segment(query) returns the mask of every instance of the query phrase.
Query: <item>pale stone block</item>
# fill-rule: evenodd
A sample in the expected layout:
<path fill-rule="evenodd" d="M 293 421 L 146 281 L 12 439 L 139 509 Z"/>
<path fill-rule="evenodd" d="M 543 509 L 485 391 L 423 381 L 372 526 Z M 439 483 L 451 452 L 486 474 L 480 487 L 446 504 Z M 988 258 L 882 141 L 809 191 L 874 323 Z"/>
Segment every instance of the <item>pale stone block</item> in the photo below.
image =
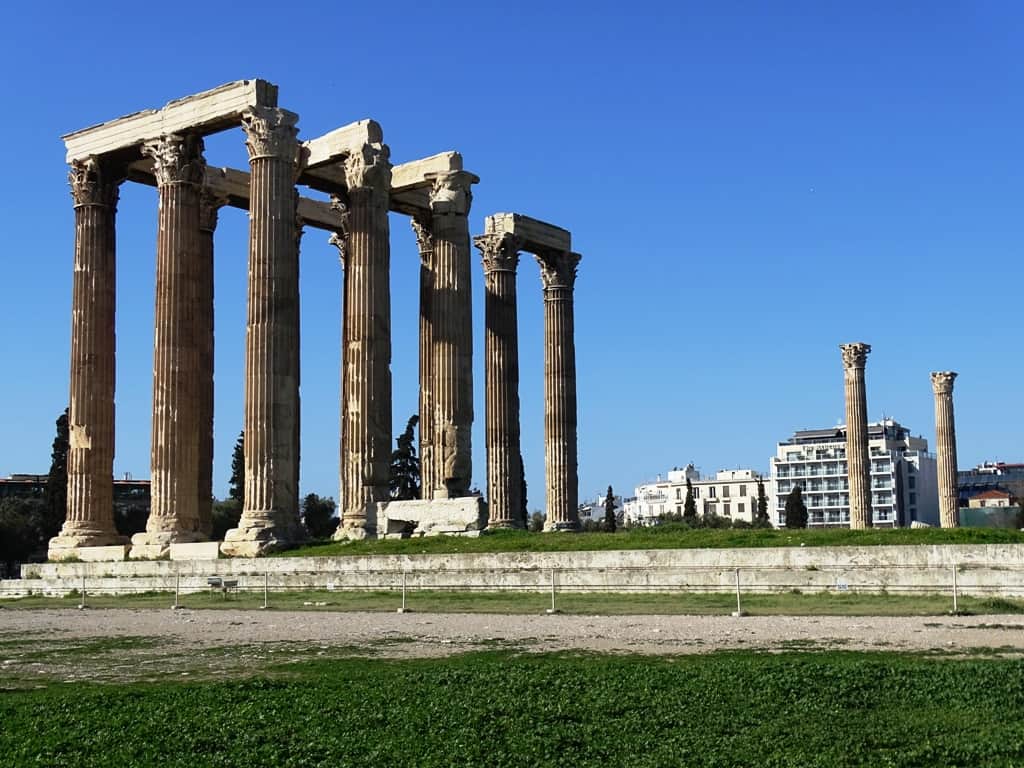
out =
<path fill-rule="evenodd" d="M 69 548 L 57 550 L 51 549 L 49 555 L 51 560 L 57 561 L 70 559 L 74 559 L 84 562 L 103 562 L 124 561 L 128 550 L 127 545 L 117 545 L 115 546 L 104 546 Z"/>
<path fill-rule="evenodd" d="M 220 542 L 200 542 L 196 543 L 175 543 L 170 545 L 170 560 L 218 560 L 220 553 Z"/>
<path fill-rule="evenodd" d="M 142 544 L 133 542 L 129 556 L 133 560 L 155 560 L 160 559 L 166 556 L 168 552 L 168 547 L 160 544 Z"/>
<path fill-rule="evenodd" d="M 447 499 L 396 501 L 381 505 L 377 520 L 378 535 L 392 538 L 403 535 L 417 536 L 426 535 L 477 535 L 487 524 L 486 509 L 481 498 L 473 496 Z"/>

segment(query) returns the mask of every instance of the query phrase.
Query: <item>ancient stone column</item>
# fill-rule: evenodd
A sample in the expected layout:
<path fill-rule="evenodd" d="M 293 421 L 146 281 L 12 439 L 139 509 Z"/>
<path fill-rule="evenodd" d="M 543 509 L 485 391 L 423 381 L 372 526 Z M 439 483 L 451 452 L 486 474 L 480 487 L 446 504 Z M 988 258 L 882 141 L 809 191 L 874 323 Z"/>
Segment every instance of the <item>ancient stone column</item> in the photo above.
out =
<path fill-rule="evenodd" d="M 342 414 L 343 422 L 341 475 L 342 521 L 335 538 L 359 538 L 376 535 L 376 504 L 388 501 L 392 426 L 391 413 L 390 253 L 388 212 L 391 177 L 388 146 L 377 143 L 366 145 L 346 158 L 345 169 L 348 190 L 345 256 Z"/>
<path fill-rule="evenodd" d="M 166 553 L 171 543 L 202 540 L 198 508 L 199 468 L 201 429 L 198 418 L 205 389 L 200 380 L 199 364 L 202 318 L 197 315 L 200 276 L 203 270 L 200 229 L 200 193 L 205 173 L 202 137 L 172 134 L 143 144 L 142 152 L 153 159 L 159 197 L 156 272 L 151 452 L 151 509 L 145 532 L 133 536 L 131 557 L 159 557 Z"/>
<path fill-rule="evenodd" d="M 302 164 L 294 113 L 274 108 L 252 107 L 242 115 L 242 126 L 246 133 L 251 170 L 248 293 L 246 334 L 244 427 L 245 435 L 245 506 L 238 528 L 228 531 L 221 551 L 231 555 L 251 556 L 300 540 L 304 535 L 298 516 L 297 445 L 299 410 L 299 310 L 295 180 Z"/>
<path fill-rule="evenodd" d="M 953 399 L 954 381 L 958 374 L 951 371 L 931 372 L 931 379 L 935 402 L 937 468 L 940 520 L 941 527 L 946 528 L 959 527 L 959 505 L 957 456 Z"/>
<path fill-rule="evenodd" d="M 864 529 L 872 526 L 872 504 L 867 419 L 866 393 L 864 376 L 866 359 L 871 350 L 870 345 L 862 343 L 841 344 L 844 373 L 846 427 L 846 454 L 848 469 L 848 479 L 851 529 Z"/>
<path fill-rule="evenodd" d="M 66 519 L 58 535 L 49 541 L 49 559 L 72 557 L 78 547 L 113 545 L 123 543 L 114 526 L 112 491 L 114 445 L 115 335 L 115 218 L 119 186 L 124 174 L 101 157 L 73 162 L 69 178 L 75 213 L 75 239 L 70 372 L 70 447 L 67 459 L 68 486 Z"/>
<path fill-rule="evenodd" d="M 200 392 L 197 402 L 197 423 L 199 431 L 199 468 L 197 492 L 197 512 L 199 520 L 199 529 L 206 538 L 212 534 L 212 515 L 214 435 L 214 252 L 214 233 L 217 225 L 219 208 L 226 204 L 226 198 L 218 196 L 204 188 L 201 192 L 199 223 L 200 252 L 199 267 L 196 277 L 197 289 L 196 295 L 195 326 L 198 350 L 197 377 Z"/>
<path fill-rule="evenodd" d="M 432 323 L 432 303 L 434 288 L 434 273 L 433 242 L 429 214 L 410 219 L 416 237 L 420 256 L 419 330 L 419 398 L 418 403 L 420 420 L 418 425 L 421 484 L 421 499 L 432 499 L 436 488 L 433 444 L 434 434 L 433 363 L 434 351 Z"/>
<path fill-rule="evenodd" d="M 433 498 L 441 499 L 467 496 L 472 480 L 471 432 L 473 418 L 471 257 L 468 218 L 471 201 L 471 185 L 478 180 L 473 174 L 459 171 L 439 175 L 435 180 L 430 196 L 433 269 L 433 287 L 430 300 L 433 361 L 431 372 L 433 408 Z"/>
<path fill-rule="evenodd" d="M 545 342 L 545 460 L 547 511 L 545 531 L 578 530 L 577 404 L 574 329 L 573 292 L 580 255 L 572 252 L 553 252 L 536 256 L 540 265 L 544 296 Z"/>
<path fill-rule="evenodd" d="M 485 374 L 488 528 L 524 528 L 526 522 L 522 516 L 522 496 L 523 468 L 521 462 L 520 438 L 519 377 L 516 277 L 520 244 L 512 234 L 486 234 L 473 239 L 482 254 L 485 278 Z"/>

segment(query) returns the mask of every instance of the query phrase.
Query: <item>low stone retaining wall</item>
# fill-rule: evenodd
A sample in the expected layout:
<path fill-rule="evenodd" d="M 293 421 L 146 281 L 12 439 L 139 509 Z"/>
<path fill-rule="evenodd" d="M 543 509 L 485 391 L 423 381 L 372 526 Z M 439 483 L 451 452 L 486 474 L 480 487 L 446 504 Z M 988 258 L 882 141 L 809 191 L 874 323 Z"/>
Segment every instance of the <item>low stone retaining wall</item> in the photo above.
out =
<path fill-rule="evenodd" d="M 237 580 L 241 589 L 318 589 L 400 589 L 404 578 L 409 589 L 548 591 L 553 577 L 560 592 L 692 591 L 699 592 L 734 591 L 737 568 L 743 592 L 830 591 L 913 593 L 951 592 L 955 568 L 959 593 L 980 596 L 1024 597 L 1024 545 L 967 545 L 649 550 L 570 552 L 259 558 L 236 558 L 200 561 L 147 561 L 48 563 L 22 566 L 23 579 L 0 581 L 0 596 L 12 597 L 30 594 L 62 595 L 85 585 L 90 593 L 121 594 L 179 589 L 184 593 L 208 590 L 209 577 Z"/>

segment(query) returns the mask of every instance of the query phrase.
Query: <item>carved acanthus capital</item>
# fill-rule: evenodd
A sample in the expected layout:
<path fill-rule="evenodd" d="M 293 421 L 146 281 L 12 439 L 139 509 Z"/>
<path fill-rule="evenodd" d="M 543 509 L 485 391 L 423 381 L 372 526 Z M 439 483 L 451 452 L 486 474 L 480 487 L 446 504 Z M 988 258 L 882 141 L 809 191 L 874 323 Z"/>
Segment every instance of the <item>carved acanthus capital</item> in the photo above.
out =
<path fill-rule="evenodd" d="M 219 209 L 228 203 L 228 199 L 226 196 L 217 194 L 207 187 L 205 187 L 201 190 L 200 197 L 200 208 L 199 227 L 201 231 L 214 232 L 217 226 Z"/>
<path fill-rule="evenodd" d="M 522 246 L 521 240 L 510 233 L 493 233 L 473 237 L 474 245 L 481 251 L 484 270 L 485 274 L 502 271 L 515 273 L 519 262 L 519 252 Z"/>
<path fill-rule="evenodd" d="M 204 180 L 206 165 L 203 156 L 204 143 L 202 137 L 194 134 L 168 134 L 143 143 L 141 148 L 143 155 L 151 158 L 154 163 L 154 173 L 158 186 L 173 184 L 184 184 L 201 185 Z"/>
<path fill-rule="evenodd" d="M 298 115 L 283 109 L 260 106 L 251 106 L 241 113 L 241 125 L 246 135 L 246 144 L 250 160 L 267 157 L 279 158 L 293 162 L 298 170 L 304 153 L 297 140 L 297 127 Z"/>
<path fill-rule="evenodd" d="M 844 369 L 864 369 L 867 357 L 871 350 L 871 346 L 865 343 L 855 342 L 857 343 L 840 344 Z"/>
<path fill-rule="evenodd" d="M 472 201 L 471 185 L 479 181 L 478 177 L 473 174 L 463 171 L 454 171 L 433 176 L 433 184 L 429 197 L 431 212 L 435 215 L 468 215 Z"/>
<path fill-rule="evenodd" d="M 958 374 L 951 371 L 942 371 L 940 372 L 932 372 L 930 375 L 934 394 L 952 394 L 954 387 L 954 381 Z"/>
<path fill-rule="evenodd" d="M 419 213 L 410 218 L 410 223 L 416 238 L 422 264 L 429 267 L 433 253 L 433 236 L 431 224 L 431 218 L 429 214 Z"/>
<path fill-rule="evenodd" d="M 344 167 L 347 188 L 350 194 L 355 190 L 371 189 L 374 204 L 387 206 L 391 185 L 392 166 L 389 159 L 390 151 L 386 144 L 376 143 L 367 143 L 345 156 Z"/>
<path fill-rule="evenodd" d="M 328 242 L 339 250 L 339 259 L 344 268 L 348 254 L 349 232 L 348 221 L 349 213 L 349 209 L 345 202 L 338 195 L 331 195 L 331 209 L 337 212 L 340 220 L 339 229 L 329 237 Z"/>
<path fill-rule="evenodd" d="M 581 258 L 580 254 L 568 251 L 543 253 L 535 255 L 541 269 L 541 276 L 543 287 L 546 292 L 556 289 L 573 290 L 577 274 L 577 268 Z"/>
<path fill-rule="evenodd" d="M 89 205 L 108 206 L 116 209 L 119 193 L 119 186 L 124 177 L 123 173 L 114 171 L 110 164 L 96 157 L 90 157 L 84 160 L 76 160 L 72 162 L 68 178 L 75 207 Z"/>

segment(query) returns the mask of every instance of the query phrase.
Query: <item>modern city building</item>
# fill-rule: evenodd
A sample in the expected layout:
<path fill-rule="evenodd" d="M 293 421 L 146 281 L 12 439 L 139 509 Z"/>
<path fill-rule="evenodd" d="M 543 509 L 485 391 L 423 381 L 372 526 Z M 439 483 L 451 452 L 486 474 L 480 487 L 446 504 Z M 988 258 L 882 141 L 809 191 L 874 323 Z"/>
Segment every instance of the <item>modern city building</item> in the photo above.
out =
<path fill-rule="evenodd" d="M 995 490 L 1008 492 L 1014 499 L 1024 499 L 1024 463 L 984 462 L 968 470 L 961 470 L 958 474 L 958 488 L 961 508 L 968 507 L 970 499 L 985 491 Z"/>
<path fill-rule="evenodd" d="M 712 477 L 702 477 L 692 463 L 683 468 L 675 468 L 668 472 L 665 480 L 660 479 L 637 487 L 635 497 L 626 500 L 624 507 L 624 519 L 628 525 L 656 525 L 667 515 L 683 515 L 688 478 L 692 486 L 698 515 L 715 515 L 729 521 L 741 520 L 752 524 L 756 510 L 758 478 L 762 475 L 751 469 L 720 470 Z M 768 501 L 769 517 L 774 507 L 770 482 L 764 481 L 764 488 Z"/>
<path fill-rule="evenodd" d="M 113 500 L 115 510 L 125 512 L 131 509 L 136 510 L 145 519 L 150 507 L 150 480 L 134 480 L 129 474 L 121 479 L 113 479 Z M 44 498 L 49 475 L 21 474 L 13 474 L 6 478 L 0 478 L 0 500 L 7 498 Z"/>
<path fill-rule="evenodd" d="M 911 435 L 909 430 L 890 417 L 868 425 L 872 513 L 873 525 L 879 527 L 908 527 L 914 520 L 936 526 L 939 521 L 936 459 L 928 450 L 927 442 L 923 437 Z M 833 428 L 798 431 L 789 439 L 779 443 L 776 454 L 771 460 L 771 482 L 774 500 L 772 523 L 780 526 L 785 524 L 785 500 L 795 486 L 800 485 L 808 512 L 808 527 L 848 527 L 850 519 L 846 453 L 846 433 L 845 424 Z"/>
<path fill-rule="evenodd" d="M 580 523 L 582 524 L 588 521 L 603 523 L 605 518 L 606 513 L 605 506 L 606 494 L 597 494 L 596 496 L 581 503 L 578 508 L 578 512 Z M 617 524 L 621 524 L 623 520 L 623 500 L 622 496 L 613 494 L 614 508 Z"/>

